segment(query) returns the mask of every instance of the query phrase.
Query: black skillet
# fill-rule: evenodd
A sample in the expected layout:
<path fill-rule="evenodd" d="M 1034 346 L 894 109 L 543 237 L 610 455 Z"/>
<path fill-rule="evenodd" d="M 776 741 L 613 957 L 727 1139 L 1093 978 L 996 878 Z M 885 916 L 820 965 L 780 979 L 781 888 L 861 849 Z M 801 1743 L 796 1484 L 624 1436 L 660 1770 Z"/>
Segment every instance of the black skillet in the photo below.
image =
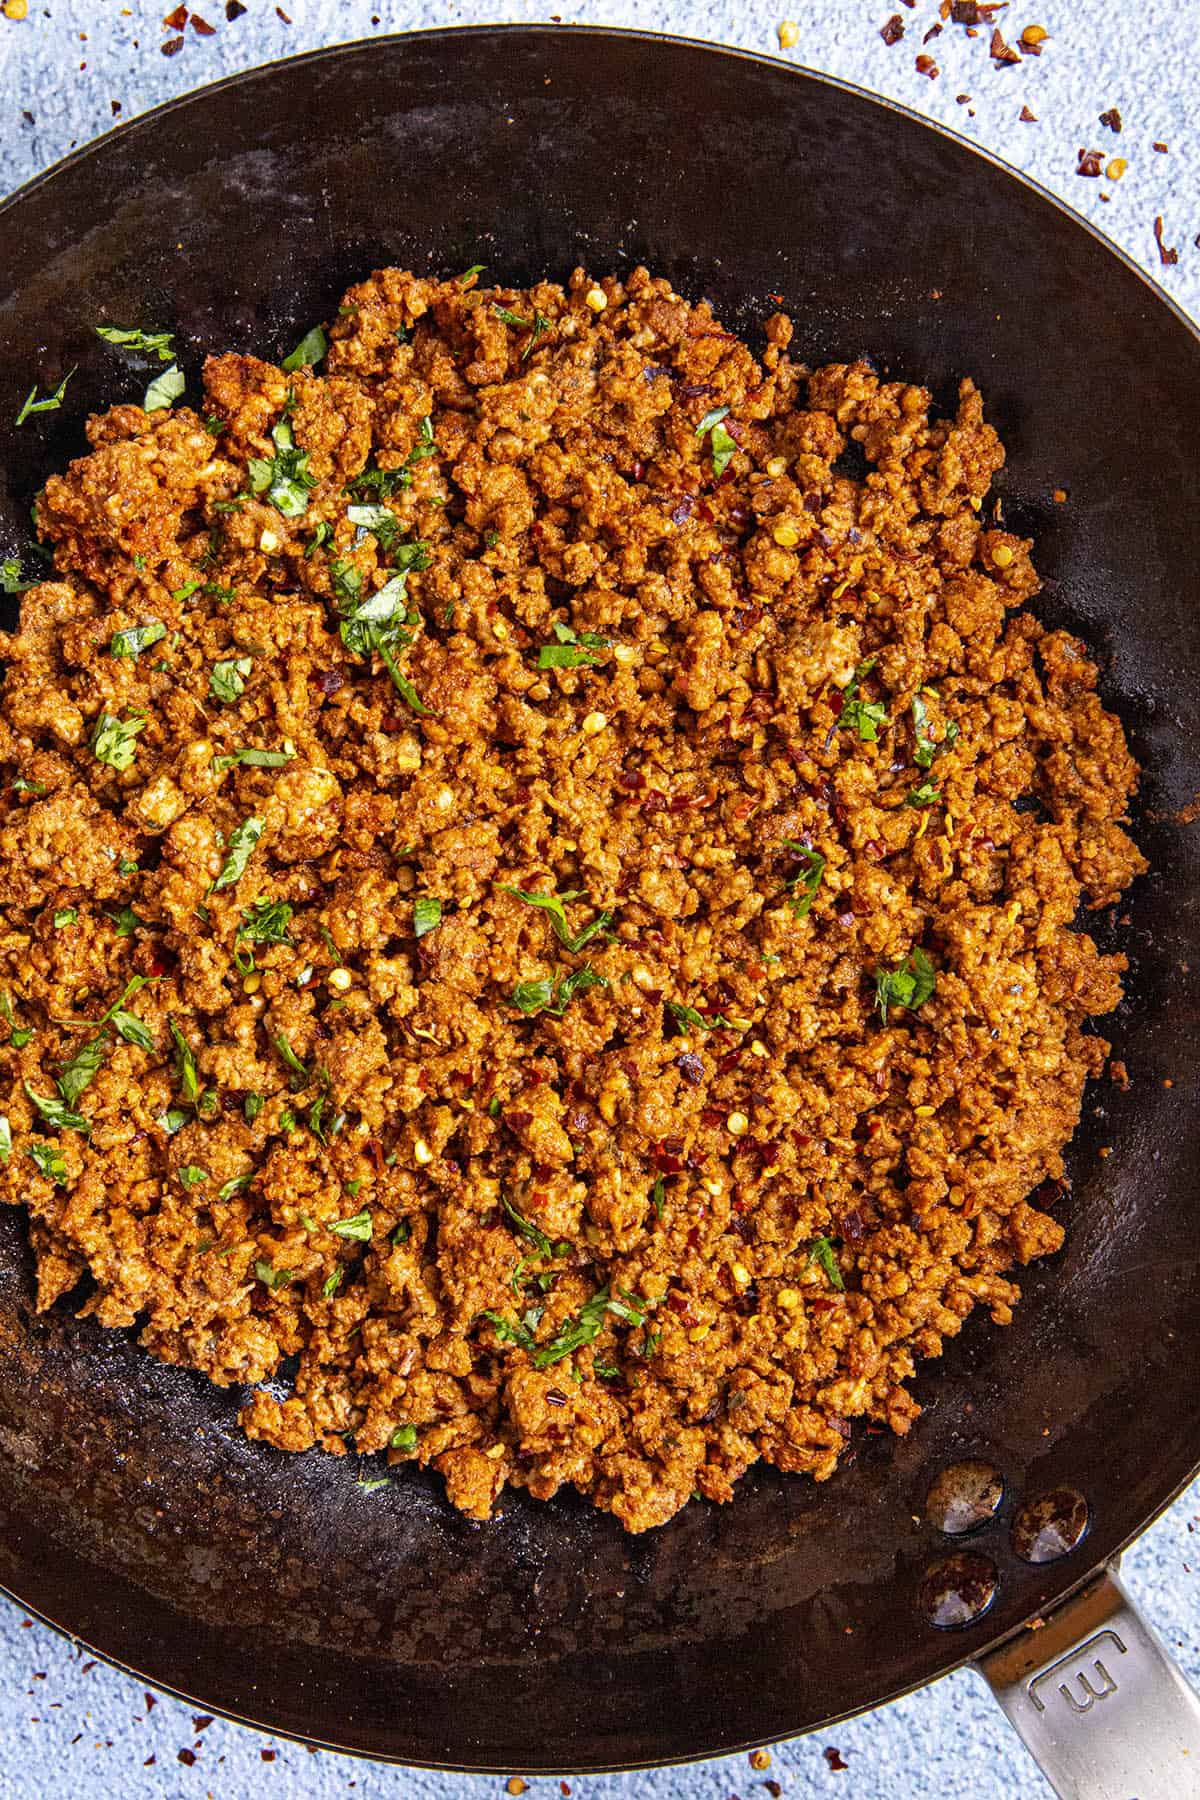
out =
<path fill-rule="evenodd" d="M 1145 769 L 1136 832 L 1153 865 L 1121 922 L 1102 914 L 1090 926 L 1130 952 L 1129 996 L 1110 1028 L 1133 1085 L 1093 1085 L 1071 1159 L 1066 1251 L 1024 1276 L 1025 1299 L 1008 1331 L 977 1320 L 917 1384 L 925 1413 L 907 1441 L 865 1433 L 832 1483 L 754 1472 L 729 1508 L 694 1503 L 669 1526 L 635 1539 L 572 1497 L 539 1506 L 516 1494 L 491 1526 L 470 1525 L 419 1475 L 368 1494 L 353 1463 L 282 1455 L 238 1435 L 235 1394 L 155 1363 L 128 1338 L 74 1322 L 67 1306 L 35 1319 L 23 1217 L 0 1216 L 0 1581 L 27 1606 L 153 1682 L 270 1729 L 383 1757 L 474 1769 L 577 1770 L 689 1758 L 794 1733 L 880 1702 L 980 1654 L 1087 1583 L 1182 1488 L 1200 1459 L 1197 1248 L 1200 835 L 1175 820 L 1200 789 L 1200 588 L 1196 571 L 1200 344 L 1184 318 L 1112 249 L 1043 194 L 941 130 L 838 84 L 745 55 L 631 34 L 545 27 L 435 33 L 328 51 L 236 78 L 131 123 L 33 183 L 4 207 L 0 280 L 2 542 L 17 547 L 31 497 L 51 470 L 82 450 L 85 413 L 140 393 L 144 379 L 93 335 L 100 320 L 176 329 L 192 389 L 207 349 L 286 351 L 355 278 L 386 262 L 443 274 L 479 262 L 507 282 L 647 264 L 754 338 L 782 294 L 809 361 L 867 356 L 950 399 L 958 376 L 977 377 L 1010 456 L 998 485 L 1009 525 L 1036 535 L 1042 615 L 1085 636 Z M 925 1516 L 931 1481 L 964 1458 L 983 1459 L 1004 1477 L 1000 1509 L 969 1541 L 947 1538 Z M 1024 1503 L 1065 1486 L 1085 1498 L 1089 1530 L 1075 1549 L 1040 1564 L 1016 1555 L 1011 1527 Z M 77 363 L 62 411 L 10 425 L 34 378 L 46 389 Z M 1129 1626 L 1118 1621 L 1107 1663 L 1140 1667 Z M 978 1559 L 946 1577 L 929 1570 L 955 1551 Z M 1119 1712 L 1113 1694 L 1075 1714 Z"/>

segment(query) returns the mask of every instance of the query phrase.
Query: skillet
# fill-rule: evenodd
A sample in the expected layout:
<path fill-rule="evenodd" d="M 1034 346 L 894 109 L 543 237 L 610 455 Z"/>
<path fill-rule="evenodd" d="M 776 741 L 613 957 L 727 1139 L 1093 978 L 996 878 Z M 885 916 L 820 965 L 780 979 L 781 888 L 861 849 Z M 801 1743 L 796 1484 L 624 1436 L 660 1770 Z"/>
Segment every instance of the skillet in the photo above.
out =
<path fill-rule="evenodd" d="M 950 400 L 959 375 L 975 376 L 1010 455 L 998 485 L 1009 527 L 1035 535 L 1042 617 L 1087 639 L 1145 771 L 1134 830 L 1153 867 L 1121 916 L 1088 920 L 1103 945 L 1129 951 L 1128 1000 L 1104 1027 L 1133 1084 L 1091 1086 L 1058 1214 L 1069 1227 L 1064 1253 L 1029 1270 L 1011 1329 L 973 1322 L 916 1386 L 926 1412 L 906 1441 L 867 1433 L 828 1486 L 756 1470 L 727 1509 L 698 1504 L 640 1539 L 570 1496 L 542 1506 L 517 1493 L 490 1527 L 466 1522 L 421 1474 L 367 1493 L 353 1464 L 286 1456 L 237 1432 L 238 1399 L 59 1308 L 36 1318 L 23 1218 L 0 1215 L 0 1583 L 23 1604 L 154 1683 L 269 1729 L 383 1758 L 469 1769 L 582 1770 L 680 1760 L 791 1735 L 875 1704 L 989 1652 L 992 1679 L 1064 1794 L 1200 1794 L 1178 1752 L 1200 1744 L 1191 1702 L 1102 1570 L 1188 1480 L 1200 1459 L 1196 1213 L 1200 1187 L 1200 837 L 1177 817 L 1200 790 L 1200 580 L 1191 546 L 1199 513 L 1200 339 L 1125 259 L 1047 196 L 948 134 L 840 84 L 743 54 L 623 32 L 519 27 L 430 33 L 321 52 L 239 77 L 156 111 L 73 157 L 6 203 L 0 295 L 0 541 L 15 549 L 46 474 L 82 450 L 85 413 L 142 390 L 93 334 L 100 319 L 177 331 L 192 390 L 206 349 L 284 353 L 353 281 L 385 262 L 445 273 L 480 261 L 506 282 L 648 264 L 755 341 L 782 294 L 810 362 L 867 356 Z M 10 423 L 35 376 L 45 392 L 78 362 L 64 408 L 18 430 Z M 1157 1675 L 1155 1730 L 1126 1777 L 1131 1699 Z M 950 1479 L 953 1517 L 926 1499 L 934 1479 L 968 1461 L 996 1472 Z"/>

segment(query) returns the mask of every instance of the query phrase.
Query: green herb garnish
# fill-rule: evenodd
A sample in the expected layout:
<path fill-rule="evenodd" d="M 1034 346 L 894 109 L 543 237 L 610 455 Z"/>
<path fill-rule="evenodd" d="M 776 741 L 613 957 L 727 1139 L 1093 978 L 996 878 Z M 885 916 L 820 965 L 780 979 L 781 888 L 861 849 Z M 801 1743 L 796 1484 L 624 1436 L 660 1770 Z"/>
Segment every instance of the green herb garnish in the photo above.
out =
<path fill-rule="evenodd" d="M 572 934 L 565 912 L 565 905 L 587 898 L 585 890 L 573 890 L 561 895 L 545 894 L 523 890 L 508 884 L 498 883 L 500 891 L 547 912 L 553 930 L 560 943 L 571 953 L 577 953 L 596 937 L 607 932 L 613 917 L 612 911 L 603 911 L 579 934 Z"/>
<path fill-rule="evenodd" d="M 548 1016 L 562 1017 L 569 1002 L 578 994 L 598 986 L 607 988 L 610 984 L 607 978 L 596 974 L 588 964 L 584 967 L 560 978 L 556 985 L 551 978 L 542 978 L 518 983 L 509 1002 L 519 1011 L 528 1017 L 544 1011 Z"/>
<path fill-rule="evenodd" d="M 55 930 L 59 930 L 78 922 L 78 909 L 74 907 L 67 907 L 55 911 L 53 918 L 53 925 Z"/>
<path fill-rule="evenodd" d="M 324 359 L 328 350 L 328 341 L 322 327 L 318 325 L 310 329 L 304 336 L 296 347 L 282 362 L 281 366 L 284 371 L 293 372 L 303 367 L 311 367 Z"/>
<path fill-rule="evenodd" d="M 722 423 L 731 409 L 727 406 L 712 409 L 703 417 L 695 432 L 698 438 L 710 433 L 710 445 L 713 473 L 718 477 L 723 474 L 738 446 L 736 441 Z"/>
<path fill-rule="evenodd" d="M 107 915 L 114 924 L 118 937 L 129 937 L 139 928 L 147 928 L 147 922 L 138 915 L 130 905 L 126 904 L 118 910 Z"/>
<path fill-rule="evenodd" d="M 264 819 L 251 815 L 230 834 L 228 853 L 214 885 L 215 889 L 219 890 L 236 882 L 244 872 L 250 856 L 261 837 L 264 827 Z"/>
<path fill-rule="evenodd" d="M 294 758 L 295 752 L 291 750 L 272 751 L 255 747 L 245 747 L 232 752 L 212 757 L 213 772 L 223 772 L 234 766 L 277 768 L 285 766 Z"/>
<path fill-rule="evenodd" d="M 332 1233 L 344 1238 L 367 1243 L 372 1239 L 373 1225 L 371 1214 L 366 1208 L 351 1217 L 330 1223 L 326 1228 Z"/>
<path fill-rule="evenodd" d="M 139 328 L 119 328 L 111 326 L 95 327 L 97 335 L 109 344 L 156 356 L 162 363 L 171 363 L 174 357 L 173 332 L 147 332 Z"/>
<path fill-rule="evenodd" d="M 912 706 L 915 744 L 914 759 L 917 766 L 924 769 L 930 768 L 938 755 L 952 746 L 959 736 L 959 726 L 953 721 L 947 722 L 942 740 L 936 741 L 928 731 L 928 713 L 921 693 L 913 695 Z"/>
<path fill-rule="evenodd" d="M 824 1235 L 813 1238 L 808 1247 L 808 1257 L 810 1262 L 816 1261 L 823 1270 L 834 1289 L 840 1292 L 845 1291 L 845 1283 L 835 1255 L 834 1241 Z"/>
<path fill-rule="evenodd" d="M 91 1120 L 74 1110 L 72 1106 L 61 1098 L 39 1096 L 26 1081 L 23 1085 L 26 1093 L 44 1120 L 53 1127 L 60 1130 L 74 1130 L 85 1136 L 91 1132 Z M 87 1079 L 96 1072 L 93 1068 Z"/>
<path fill-rule="evenodd" d="M 174 1017 L 168 1017 L 168 1027 L 176 1047 L 176 1072 L 184 1100 L 194 1106 L 200 1096 L 200 1085 L 194 1055 Z"/>
<path fill-rule="evenodd" d="M 645 1300 L 618 1289 L 619 1298 L 612 1298 L 607 1283 L 582 1306 L 575 1320 L 565 1322 L 554 1339 L 533 1354 L 535 1368 L 547 1367 L 594 1341 L 601 1329 L 607 1313 L 632 1326 L 639 1327 L 644 1325 L 647 1313 L 658 1303 L 654 1300 Z"/>
<path fill-rule="evenodd" d="M 251 493 L 265 494 L 268 501 L 287 519 L 303 516 L 308 507 L 308 494 L 318 484 L 308 471 L 309 453 L 296 447 L 290 421 L 284 416 L 272 429 L 272 439 L 276 453 L 272 459 L 250 458 L 247 464 Z"/>
<path fill-rule="evenodd" d="M 244 910 L 235 938 L 234 960 L 240 972 L 247 975 L 254 967 L 254 954 L 245 955 L 238 950 L 237 945 L 243 941 L 266 945 L 293 944 L 288 929 L 294 913 L 292 905 L 284 900 L 259 900 Z"/>
<path fill-rule="evenodd" d="M 794 840 L 783 839 L 780 846 L 792 852 L 801 860 L 803 867 L 784 881 L 795 917 L 799 920 L 808 914 L 823 879 L 826 866 L 826 858 L 811 848 Z"/>
<path fill-rule="evenodd" d="M 928 778 L 905 796 L 904 805 L 916 809 L 923 808 L 936 803 L 941 797 L 940 791 Z"/>
<path fill-rule="evenodd" d="M 268 1262 L 256 1259 L 254 1266 L 256 1276 L 269 1290 L 274 1291 L 290 1283 L 295 1277 L 295 1272 L 287 1269 L 276 1269 Z"/>
<path fill-rule="evenodd" d="M 434 897 L 422 895 L 415 898 L 413 904 L 413 923 L 415 936 L 418 940 L 437 928 L 442 921 L 442 901 Z"/>
<path fill-rule="evenodd" d="M 55 1144 L 34 1139 L 27 1147 L 27 1152 L 42 1175 L 60 1186 L 65 1186 L 67 1179 L 66 1165 L 59 1147 Z"/>
<path fill-rule="evenodd" d="M 537 665 L 539 669 L 558 668 L 570 668 L 600 665 L 603 659 L 594 654 L 595 650 L 611 648 L 611 640 L 596 633 L 577 633 L 568 625 L 555 620 L 552 626 L 557 642 L 540 648 Z"/>
<path fill-rule="evenodd" d="M 888 1023 L 888 1010 L 891 1005 L 913 1010 L 925 1003 L 934 993 L 936 984 L 934 967 L 924 950 L 916 947 L 895 970 L 877 969 L 875 976 L 877 1004 L 884 1024 Z"/>
<path fill-rule="evenodd" d="M 409 1453 L 415 1449 L 417 1444 L 417 1430 L 412 1424 L 397 1427 L 393 1432 L 390 1439 L 390 1448 Z"/>
<path fill-rule="evenodd" d="M 309 1070 L 293 1049 L 285 1033 L 280 1033 L 272 1039 L 272 1044 L 287 1068 L 302 1084 L 309 1080 Z"/>
<path fill-rule="evenodd" d="M 244 691 L 246 677 L 251 673 L 252 659 L 247 656 L 222 660 L 215 663 L 210 673 L 209 691 L 217 699 L 227 703 L 235 701 Z"/>
<path fill-rule="evenodd" d="M 34 1035 L 33 1028 L 21 1028 L 17 1026 L 11 1000 L 7 992 L 0 992 L 0 1016 L 8 1026 L 10 1031 L 10 1043 L 12 1048 L 19 1049 L 28 1044 Z"/>
<path fill-rule="evenodd" d="M 176 1171 L 182 1185 L 189 1191 L 194 1187 L 202 1184 L 210 1179 L 208 1172 L 195 1164 L 187 1164 Z"/>
<path fill-rule="evenodd" d="M 106 712 L 101 712 L 93 734 L 92 747 L 96 759 L 118 771 L 127 770 L 133 763 L 136 752 L 136 738 L 148 722 L 144 715 L 133 715 L 126 721 Z"/>
<path fill-rule="evenodd" d="M 28 417 L 57 410 L 61 407 L 68 382 L 76 371 L 77 364 L 63 378 L 58 387 L 53 393 L 37 400 L 37 383 L 32 387 L 15 421 L 16 426 L 22 425 Z"/>
<path fill-rule="evenodd" d="M 842 691 L 843 705 L 837 723 L 839 728 L 856 730 L 861 741 L 877 742 L 879 726 L 887 722 L 886 706 L 881 702 L 865 702 L 857 698 L 860 683 L 875 666 L 878 657 L 872 656 L 859 663 L 851 680 Z"/>
<path fill-rule="evenodd" d="M 185 377 L 179 367 L 173 364 L 148 384 L 142 405 L 145 412 L 167 409 L 184 394 L 186 383 Z"/>
<path fill-rule="evenodd" d="M 669 1000 L 664 1003 L 676 1024 L 685 1032 L 690 1029 L 712 1030 L 717 1029 L 736 1029 L 723 1014 L 714 1015 L 710 1018 L 705 1018 L 696 1008 Z"/>
<path fill-rule="evenodd" d="M 166 627 L 159 621 L 153 620 L 141 625 L 116 631 L 109 644 L 110 653 L 115 657 L 135 658 L 144 650 L 157 643 L 166 636 Z"/>

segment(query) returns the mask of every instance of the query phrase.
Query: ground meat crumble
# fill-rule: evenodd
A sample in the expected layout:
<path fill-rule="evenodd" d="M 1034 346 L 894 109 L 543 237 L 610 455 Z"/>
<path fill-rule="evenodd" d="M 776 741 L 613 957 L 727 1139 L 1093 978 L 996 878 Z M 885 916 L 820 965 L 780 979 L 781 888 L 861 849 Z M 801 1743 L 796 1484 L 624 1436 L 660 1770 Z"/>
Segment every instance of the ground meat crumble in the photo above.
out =
<path fill-rule="evenodd" d="M 665 1522 L 696 1493 L 723 1502 L 756 1459 L 825 1480 L 861 1416 L 905 1433 L 918 1411 L 904 1384 L 980 1304 L 1005 1324 L 1018 1293 L 1008 1271 L 1061 1245 L 1049 1205 L 1084 1091 L 1108 1050 L 1084 1025 L 1118 1003 L 1123 965 L 1073 924 L 1079 906 L 1108 907 L 1145 864 L 1121 825 L 1137 772 L 1083 645 L 1022 609 L 1038 587 L 1029 548 L 984 506 L 1004 453 L 968 380 L 949 419 L 920 387 L 880 379 L 866 363 L 809 370 L 792 356 L 790 320 L 770 318 L 761 355 L 648 273 L 520 291 L 383 270 L 347 294 L 316 369 L 213 356 L 198 410 L 119 407 L 90 421 L 91 454 L 48 482 L 37 509 L 56 575 L 26 594 L 0 689 L 0 1093 L 4 1198 L 29 1207 L 41 1308 L 66 1299 L 165 1359 L 246 1389 L 242 1426 L 270 1444 L 433 1464 L 457 1508 L 486 1519 L 508 1483 L 544 1499 L 569 1482 L 636 1532 Z"/>

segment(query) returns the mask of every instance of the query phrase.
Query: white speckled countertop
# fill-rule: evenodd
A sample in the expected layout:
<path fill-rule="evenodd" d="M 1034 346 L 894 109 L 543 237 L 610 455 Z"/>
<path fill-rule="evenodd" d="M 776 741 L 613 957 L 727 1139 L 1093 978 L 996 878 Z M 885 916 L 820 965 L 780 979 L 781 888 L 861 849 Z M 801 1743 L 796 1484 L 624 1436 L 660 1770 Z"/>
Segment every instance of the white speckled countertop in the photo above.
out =
<path fill-rule="evenodd" d="M 1032 24 L 1049 32 L 1041 53 L 1001 67 L 989 56 L 989 30 L 972 39 L 954 24 L 922 43 L 938 20 L 939 0 L 625 0 L 550 0 L 556 20 L 629 26 L 725 42 L 795 60 L 896 99 L 952 127 L 1038 179 L 1115 240 L 1192 315 L 1200 317 L 1200 151 L 1195 106 L 1195 0 L 1028 0 L 997 15 L 1010 45 Z M 500 1800 L 507 1790 L 499 1778 L 443 1776 L 316 1753 L 222 1722 L 197 1720 L 188 1706 L 154 1695 L 0 1600 L 0 1795 L 5 1800 L 41 1800 L 58 1791 L 89 1800 L 196 1797 L 325 1800 L 351 1792 L 367 1800 Z M 7 192 L 115 124 L 198 85 L 284 55 L 376 33 L 452 24 L 546 20 L 545 6 L 405 0 L 282 0 L 286 21 L 268 0 L 247 0 L 244 15 L 227 21 L 225 0 L 202 0 L 196 11 L 213 34 L 163 28 L 169 7 L 91 0 L 0 0 L 0 192 Z M 577 1800 L 766 1800 L 768 1780 L 797 1800 L 834 1794 L 845 1800 L 1043 1800 L 1049 1789 L 971 1674 L 960 1674 L 877 1713 L 774 1750 L 770 1769 L 755 1770 L 744 1756 L 652 1773 L 584 1778 L 569 1784 Z M 1124 1561 L 1129 1584 L 1195 1681 L 1200 1677 L 1200 1594 L 1195 1577 L 1199 1484 L 1152 1528 Z M 1100 152 L 1100 176 L 1076 174 L 1080 150 Z M 904 37 L 889 46 L 879 32 L 894 13 L 904 25 Z M 787 18 L 797 27 L 795 44 L 781 52 L 776 28 Z M 559 1795 L 557 1780 L 530 1784 L 530 1800 Z M 1164 263 L 1155 239 L 1155 218 L 1178 261 Z M 1122 115 L 1119 135 L 1099 121 L 1113 107 Z M 937 76 L 918 70 L 917 57 L 932 57 Z"/>

